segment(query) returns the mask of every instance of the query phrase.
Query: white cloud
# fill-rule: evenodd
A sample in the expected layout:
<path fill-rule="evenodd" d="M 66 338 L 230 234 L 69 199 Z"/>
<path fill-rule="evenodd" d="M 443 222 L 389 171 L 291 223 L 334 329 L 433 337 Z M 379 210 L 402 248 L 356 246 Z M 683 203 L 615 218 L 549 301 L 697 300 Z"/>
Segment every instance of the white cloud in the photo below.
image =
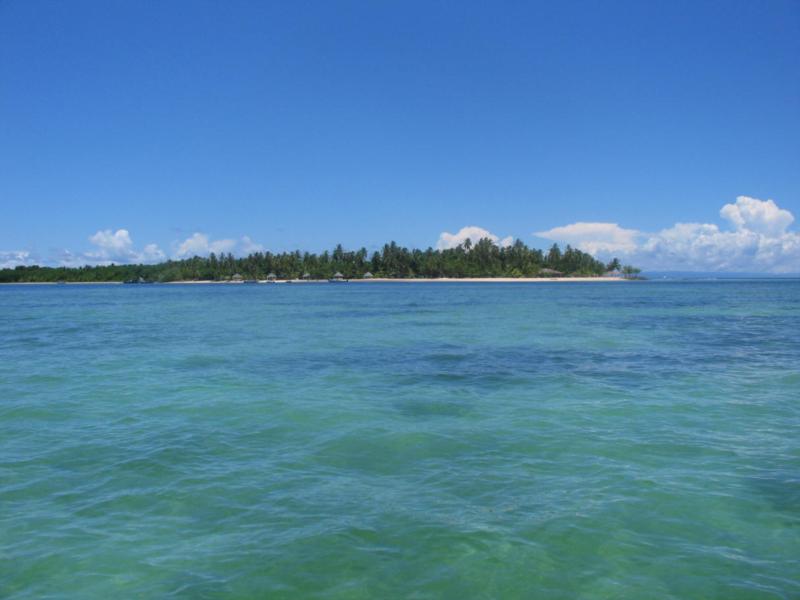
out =
<path fill-rule="evenodd" d="M 124 229 L 113 230 L 107 229 L 98 231 L 87 239 L 95 247 L 87 252 L 75 253 L 67 249 L 57 250 L 47 262 L 36 261 L 36 264 L 56 264 L 60 266 L 75 267 L 87 265 L 128 264 L 149 263 L 161 261 L 166 257 L 157 244 L 147 244 L 142 251 L 138 251 L 135 246 L 128 230 Z"/>
<path fill-rule="evenodd" d="M 263 252 L 265 250 L 264 246 L 255 242 L 248 236 L 242 236 L 240 243 L 240 247 L 243 254 L 247 255 L 259 252 Z"/>
<path fill-rule="evenodd" d="M 166 260 L 167 254 L 155 243 L 146 244 L 141 250 L 137 248 L 128 230 L 122 229 L 107 229 L 99 230 L 88 238 L 93 248 L 84 252 L 74 252 L 68 249 L 60 249 L 52 250 L 47 260 L 39 260 L 38 256 L 28 251 L 0 251 L 0 269 L 13 268 L 20 265 L 55 265 L 73 267 L 93 265 L 155 263 Z M 218 254 L 230 252 L 239 256 L 264 251 L 264 247 L 246 235 L 237 239 L 226 239 L 212 240 L 205 233 L 195 233 L 182 242 L 174 242 L 173 247 L 173 257 L 179 259 L 197 255 L 205 256 L 213 252 Z"/>
<path fill-rule="evenodd" d="M 142 262 L 157 262 L 162 261 L 165 257 L 165 253 L 159 248 L 157 244 L 153 243 L 145 245 L 142 255 L 145 260 Z"/>
<path fill-rule="evenodd" d="M 0 269 L 8 269 L 23 265 L 32 265 L 37 264 L 37 262 L 30 252 L 18 250 L 19 251 L 0 251 Z"/>
<path fill-rule="evenodd" d="M 510 246 L 513 242 L 513 237 L 509 236 L 501 239 L 487 230 L 476 226 L 468 226 L 463 228 L 454 234 L 447 232 L 442 232 L 437 243 L 437 248 L 441 250 L 456 248 L 469 239 L 473 245 L 481 239 L 487 238 L 500 247 L 505 247 Z"/>
<path fill-rule="evenodd" d="M 255 252 L 263 251 L 265 247 L 256 243 L 248 236 L 244 236 L 238 240 L 230 239 L 211 240 L 207 234 L 197 232 L 177 245 L 175 252 L 175 258 L 185 258 L 193 256 L 205 256 L 210 254 L 231 253 L 239 255 L 246 255 Z"/>
<path fill-rule="evenodd" d="M 679 223 L 656 233 L 646 233 L 631 229 L 624 229 L 613 223 L 577 223 L 534 234 L 544 238 L 573 245 L 603 259 L 615 256 L 646 269 L 720 271 L 800 272 L 800 233 L 789 231 L 788 227 L 795 221 L 790 211 L 778 207 L 773 201 L 740 196 L 735 203 L 723 206 L 719 214 L 733 226 L 733 231 L 722 230 L 717 224 L 693 223 Z"/>
<path fill-rule="evenodd" d="M 207 235 L 199 233 L 194 233 L 193 235 L 182 242 L 178 247 L 176 252 L 176 256 L 181 257 L 196 255 L 210 254 L 209 239 Z"/>
<path fill-rule="evenodd" d="M 800 234 L 791 232 L 770 235 L 744 227 L 734 231 L 722 231 L 715 224 L 681 223 L 650 236 L 631 257 L 649 269 L 680 270 L 798 272 L 800 268 Z"/>
<path fill-rule="evenodd" d="M 635 250 L 640 232 L 632 229 L 625 229 L 614 223 L 592 222 L 578 222 L 566 226 L 558 227 L 549 230 L 535 233 L 537 236 L 550 240 L 570 244 L 592 254 L 596 254 L 604 252 L 629 252 Z"/>
<path fill-rule="evenodd" d="M 62 252 L 60 264 L 66 265 L 87 264 L 107 264 L 114 263 L 123 264 L 156 262 L 163 259 L 165 255 L 156 244 L 147 244 L 142 252 L 136 250 L 129 232 L 125 229 L 111 230 L 111 229 L 97 231 L 94 235 L 90 236 L 89 241 L 96 247 L 91 252 L 76 255 L 66 250 Z"/>
<path fill-rule="evenodd" d="M 734 204 L 725 204 L 720 211 L 720 215 L 727 220 L 738 230 L 745 230 L 759 233 L 770 236 L 777 236 L 783 233 L 794 220 L 793 216 L 788 210 L 780 209 L 772 199 L 764 201 L 745 196 L 739 196 Z"/>
<path fill-rule="evenodd" d="M 66 248 L 61 250 L 57 251 L 54 261 L 58 266 L 71 267 L 78 267 L 90 264 L 95 264 L 95 260 L 88 258 L 86 254 L 75 254 Z"/>
<path fill-rule="evenodd" d="M 124 229 L 119 229 L 115 232 L 109 229 L 99 231 L 89 238 L 90 242 L 98 247 L 100 251 L 113 256 L 125 255 L 130 252 L 133 244 L 128 231 Z"/>

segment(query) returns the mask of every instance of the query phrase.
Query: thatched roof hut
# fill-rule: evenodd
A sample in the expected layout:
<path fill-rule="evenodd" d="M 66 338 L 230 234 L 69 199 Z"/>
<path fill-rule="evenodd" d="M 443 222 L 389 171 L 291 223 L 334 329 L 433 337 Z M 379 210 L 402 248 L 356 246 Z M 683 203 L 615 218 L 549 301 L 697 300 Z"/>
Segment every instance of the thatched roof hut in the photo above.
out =
<path fill-rule="evenodd" d="M 232 282 L 233 281 L 243 281 L 243 278 L 241 274 L 237 273 L 231 277 Z"/>
<path fill-rule="evenodd" d="M 559 271 L 553 269 L 547 268 L 541 268 L 539 271 L 539 275 L 543 276 L 547 276 L 554 277 L 563 276 L 563 273 Z"/>
<path fill-rule="evenodd" d="M 302 279 L 307 280 L 311 278 L 311 276 L 309 272 L 305 272 L 302 276 Z"/>
<path fill-rule="evenodd" d="M 370 272 L 366 272 L 363 276 L 364 279 L 371 279 L 373 278 L 373 274 Z"/>
<path fill-rule="evenodd" d="M 340 272 L 336 272 L 333 277 L 333 279 L 343 279 L 344 277 L 344 275 Z"/>
<path fill-rule="evenodd" d="M 276 280 L 277 276 L 276 275 L 274 272 L 272 272 L 267 275 L 267 279 L 268 281 L 272 281 Z"/>

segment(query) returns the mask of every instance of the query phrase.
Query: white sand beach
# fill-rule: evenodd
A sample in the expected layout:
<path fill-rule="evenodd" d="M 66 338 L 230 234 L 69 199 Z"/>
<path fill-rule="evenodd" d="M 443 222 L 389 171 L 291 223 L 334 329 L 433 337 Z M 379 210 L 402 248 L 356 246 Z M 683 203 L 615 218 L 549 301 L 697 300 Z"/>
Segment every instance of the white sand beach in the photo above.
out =
<path fill-rule="evenodd" d="M 350 283 L 369 283 L 373 282 L 384 283 L 500 283 L 534 283 L 557 282 L 609 282 L 630 281 L 620 277 L 563 277 L 541 278 L 522 278 L 498 277 L 496 278 L 412 278 L 398 279 L 382 278 L 360 279 L 351 279 L 347 281 Z"/>

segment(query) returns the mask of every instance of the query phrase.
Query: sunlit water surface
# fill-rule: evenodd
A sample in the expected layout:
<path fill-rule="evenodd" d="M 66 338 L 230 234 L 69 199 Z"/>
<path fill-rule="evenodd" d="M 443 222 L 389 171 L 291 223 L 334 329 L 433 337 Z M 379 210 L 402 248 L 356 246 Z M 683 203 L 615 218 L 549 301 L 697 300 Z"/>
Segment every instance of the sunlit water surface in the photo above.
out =
<path fill-rule="evenodd" d="M 186 286 L 0 286 L 0 597 L 9 598 L 713 598 L 800 598 L 800 281 L 726 282 L 689 283 L 389 284 Z"/>

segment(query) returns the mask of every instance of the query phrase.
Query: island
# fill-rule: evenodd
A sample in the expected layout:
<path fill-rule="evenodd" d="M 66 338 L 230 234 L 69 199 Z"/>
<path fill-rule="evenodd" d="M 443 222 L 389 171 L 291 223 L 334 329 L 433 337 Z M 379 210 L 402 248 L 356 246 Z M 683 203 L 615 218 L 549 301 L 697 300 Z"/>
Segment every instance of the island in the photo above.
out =
<path fill-rule="evenodd" d="M 369 255 L 366 248 L 347 252 L 340 243 L 332 252 L 313 253 L 297 251 L 280 253 L 258 252 L 238 258 L 229 253 L 213 254 L 151 264 L 106 264 L 75 267 L 26 265 L 0 271 L 0 283 L 108 283 L 232 282 L 237 283 L 290 281 L 297 282 L 326 281 L 338 279 L 350 281 L 441 281 L 464 280 L 476 281 L 569 280 L 619 280 L 637 278 L 640 269 L 627 265 L 623 266 L 617 258 L 605 263 L 585 252 L 568 246 L 563 250 L 555 243 L 547 252 L 529 247 L 520 240 L 501 248 L 488 238 L 473 243 L 469 240 L 452 249 L 408 249 L 391 242 Z"/>

